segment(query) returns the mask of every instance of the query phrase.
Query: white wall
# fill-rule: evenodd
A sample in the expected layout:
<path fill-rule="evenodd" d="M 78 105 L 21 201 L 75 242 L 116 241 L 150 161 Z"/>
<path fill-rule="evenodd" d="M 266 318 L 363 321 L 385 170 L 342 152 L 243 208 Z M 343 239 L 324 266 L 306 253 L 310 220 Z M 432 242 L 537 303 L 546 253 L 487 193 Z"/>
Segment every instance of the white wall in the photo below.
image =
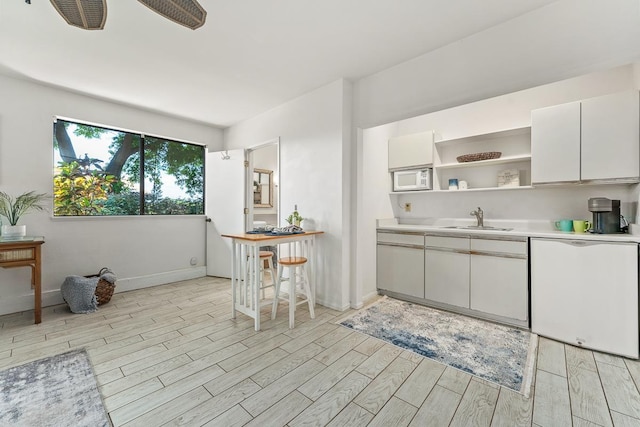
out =
<path fill-rule="evenodd" d="M 358 127 L 367 128 L 455 106 L 637 61 L 640 57 L 640 3 L 636 0 L 560 0 L 507 22 L 357 81 L 354 85 L 354 101 L 355 123 Z"/>
<path fill-rule="evenodd" d="M 350 186 L 349 172 L 344 170 L 345 142 L 345 127 L 349 128 L 349 123 L 345 123 L 344 98 L 348 96 L 349 84 L 341 79 L 255 117 L 237 124 L 225 130 L 225 148 L 230 149 L 249 147 L 280 136 L 280 178 L 281 218 L 287 217 L 296 204 L 301 215 L 312 220 L 312 227 L 325 232 L 318 240 L 319 262 L 316 275 L 317 300 L 321 305 L 344 310 L 349 304 L 348 264 L 343 263 L 348 254 L 348 239 L 343 238 L 350 232 L 345 226 L 345 217 L 349 219 L 349 212 L 344 200 L 344 188 Z"/>
<path fill-rule="evenodd" d="M 43 264 L 42 268 L 43 302 L 45 306 L 62 302 L 58 288 L 67 275 L 96 273 L 103 265 L 112 268 L 119 277 L 116 292 L 204 275 L 205 223 L 202 217 L 84 218 L 53 218 L 50 212 L 27 215 L 20 222 L 26 224 L 29 234 L 45 236 L 46 242 L 42 248 Z M 53 170 L 52 120 L 55 115 L 101 124 L 205 144 L 218 148 L 222 148 L 222 131 L 212 127 L 92 98 L 21 80 L 0 76 L 0 189 L 11 194 L 32 190 L 51 194 Z M 0 281 L 2 296 L 0 300 L 0 314 L 9 313 L 33 308 L 33 296 L 29 286 L 30 272 L 27 268 L 0 269 Z M 199 260 L 195 267 L 190 266 L 191 256 Z"/>
<path fill-rule="evenodd" d="M 387 162 L 387 141 L 389 137 L 434 130 L 444 139 L 454 138 L 530 125 L 530 111 L 536 108 L 578 100 L 618 91 L 638 88 L 634 64 L 620 67 L 517 92 L 363 130 L 359 142 L 358 211 L 357 222 L 358 238 L 356 284 L 364 298 L 375 292 L 375 253 L 375 219 L 396 217 L 405 219 L 432 218 L 469 218 L 469 212 L 479 205 L 484 209 L 486 220 L 511 219 L 550 220 L 566 217 L 591 219 L 586 203 L 589 197 L 605 197 L 621 200 L 621 211 L 631 222 L 637 218 L 638 196 L 634 186 L 618 185 L 551 187 L 528 190 L 473 192 L 448 192 L 389 195 L 390 185 Z M 406 202 L 412 203 L 412 210 L 409 214 L 399 207 Z"/>

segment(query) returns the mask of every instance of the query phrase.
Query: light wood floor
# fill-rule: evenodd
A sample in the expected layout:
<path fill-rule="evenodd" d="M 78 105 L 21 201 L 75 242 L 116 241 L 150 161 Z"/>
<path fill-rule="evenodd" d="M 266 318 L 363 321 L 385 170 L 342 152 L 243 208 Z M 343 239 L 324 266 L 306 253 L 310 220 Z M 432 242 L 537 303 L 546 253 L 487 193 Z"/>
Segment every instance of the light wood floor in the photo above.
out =
<path fill-rule="evenodd" d="M 76 348 L 88 348 L 104 401 L 114 426 L 206 425 L 211 426 L 300 426 L 304 425 L 363 426 L 640 426 L 640 362 L 581 349 L 546 339 L 540 339 L 534 388 L 529 398 L 337 325 L 333 322 L 346 314 L 318 307 L 313 321 L 303 305 L 298 310 L 295 329 L 289 331 L 286 303 L 282 304 L 276 321 L 269 321 L 267 307 L 263 311 L 263 330 L 255 333 L 252 320 L 241 314 L 231 320 L 229 280 L 204 278 L 118 294 L 94 314 L 71 314 L 64 305 L 44 309 L 42 325 L 32 325 L 32 311 L 0 317 L 0 369 Z"/>

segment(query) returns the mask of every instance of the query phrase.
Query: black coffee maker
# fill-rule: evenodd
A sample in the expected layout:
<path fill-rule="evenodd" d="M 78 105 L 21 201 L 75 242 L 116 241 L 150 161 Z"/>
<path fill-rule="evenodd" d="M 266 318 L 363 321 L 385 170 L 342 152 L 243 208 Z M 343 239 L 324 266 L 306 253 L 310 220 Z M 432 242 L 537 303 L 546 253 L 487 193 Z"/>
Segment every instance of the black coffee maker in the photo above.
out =
<path fill-rule="evenodd" d="M 591 232 L 599 234 L 611 234 L 621 232 L 620 223 L 621 214 L 620 213 L 620 200 L 613 200 L 606 198 L 599 197 L 597 198 L 590 198 L 588 201 L 588 210 L 593 213 L 593 218 Z"/>

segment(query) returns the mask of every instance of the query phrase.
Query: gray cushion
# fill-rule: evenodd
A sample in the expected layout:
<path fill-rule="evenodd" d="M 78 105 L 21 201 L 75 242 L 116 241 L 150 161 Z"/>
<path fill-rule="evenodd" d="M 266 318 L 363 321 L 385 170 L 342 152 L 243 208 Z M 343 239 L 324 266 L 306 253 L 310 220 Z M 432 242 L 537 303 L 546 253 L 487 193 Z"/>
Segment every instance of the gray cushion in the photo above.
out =
<path fill-rule="evenodd" d="M 94 277 L 88 278 L 81 276 L 68 276 L 66 278 L 61 286 L 61 291 L 63 298 L 67 303 L 73 313 L 89 313 L 97 311 L 97 302 L 95 292 L 99 277 Z"/>

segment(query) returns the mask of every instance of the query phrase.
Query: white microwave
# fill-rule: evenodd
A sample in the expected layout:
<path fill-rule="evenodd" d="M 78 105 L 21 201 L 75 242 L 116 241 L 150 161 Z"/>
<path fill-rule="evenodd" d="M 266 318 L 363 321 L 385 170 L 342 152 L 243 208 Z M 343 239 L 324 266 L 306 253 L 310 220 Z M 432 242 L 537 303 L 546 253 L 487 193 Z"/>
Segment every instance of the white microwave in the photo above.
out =
<path fill-rule="evenodd" d="M 423 169 L 400 170 L 392 172 L 393 178 L 393 191 L 407 191 L 428 190 L 432 189 L 432 168 L 421 168 Z"/>

